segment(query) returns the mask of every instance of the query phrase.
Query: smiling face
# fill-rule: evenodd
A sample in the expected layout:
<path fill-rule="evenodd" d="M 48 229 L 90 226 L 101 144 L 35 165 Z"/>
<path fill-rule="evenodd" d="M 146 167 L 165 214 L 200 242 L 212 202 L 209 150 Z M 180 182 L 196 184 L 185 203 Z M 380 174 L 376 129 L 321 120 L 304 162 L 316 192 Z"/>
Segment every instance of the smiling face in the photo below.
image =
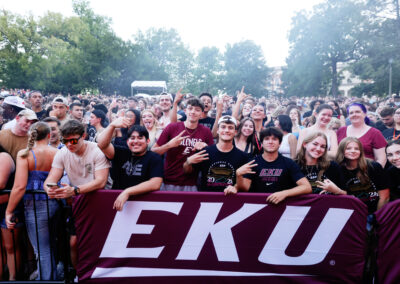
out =
<path fill-rule="evenodd" d="M 257 105 L 253 107 L 251 113 L 251 118 L 253 118 L 253 120 L 263 120 L 265 117 L 265 112 L 264 107 L 260 105 Z"/>
<path fill-rule="evenodd" d="M 136 155 L 139 156 L 143 155 L 147 150 L 149 141 L 145 136 L 140 136 L 140 135 L 137 131 L 133 131 L 130 137 L 128 138 L 127 143 L 128 146 L 131 152 Z"/>
<path fill-rule="evenodd" d="M 344 155 L 346 159 L 351 161 L 354 160 L 358 160 L 360 157 L 361 152 L 359 147 L 358 143 L 354 142 L 351 142 L 347 144 L 345 150 Z"/>
<path fill-rule="evenodd" d="M 232 123 L 221 122 L 218 126 L 218 132 L 217 130 L 218 136 L 221 141 L 228 142 L 233 140 L 235 135 L 236 135 L 236 129 L 234 124 Z"/>
<path fill-rule="evenodd" d="M 398 168 L 400 168 L 400 145 L 398 144 L 392 144 L 391 146 L 387 147 L 386 151 L 388 160 L 391 164 Z"/>
<path fill-rule="evenodd" d="M 332 118 L 333 113 L 331 109 L 322 109 L 317 115 L 316 117 L 317 123 L 321 124 L 319 125 L 324 125 L 324 126 L 328 125 Z"/>
<path fill-rule="evenodd" d="M 253 123 L 249 120 L 246 120 L 243 124 L 241 130 L 241 135 L 246 136 L 244 137 L 248 137 L 254 133 L 254 127 Z"/>
<path fill-rule="evenodd" d="M 323 156 L 327 150 L 327 144 L 326 140 L 322 137 L 320 136 L 318 136 L 311 141 L 307 143 L 303 143 L 303 147 L 305 148 L 306 155 L 311 158 L 313 159 L 317 159 Z"/>
<path fill-rule="evenodd" d="M 354 105 L 349 108 L 349 118 L 352 124 L 360 124 L 364 123 L 364 118 L 365 120 L 366 115 L 359 106 Z"/>
<path fill-rule="evenodd" d="M 186 112 L 187 117 L 188 121 L 193 123 L 198 122 L 201 117 L 203 113 L 203 111 L 201 107 L 197 106 L 187 105 Z"/>
<path fill-rule="evenodd" d="M 171 99 L 170 95 L 161 95 L 159 99 L 159 104 L 163 112 L 166 112 L 170 110 L 172 105 Z"/>
<path fill-rule="evenodd" d="M 151 112 L 147 111 L 143 112 L 142 113 L 142 120 L 143 124 L 146 128 L 147 129 L 152 129 L 154 125 L 156 120 L 154 116 Z"/>

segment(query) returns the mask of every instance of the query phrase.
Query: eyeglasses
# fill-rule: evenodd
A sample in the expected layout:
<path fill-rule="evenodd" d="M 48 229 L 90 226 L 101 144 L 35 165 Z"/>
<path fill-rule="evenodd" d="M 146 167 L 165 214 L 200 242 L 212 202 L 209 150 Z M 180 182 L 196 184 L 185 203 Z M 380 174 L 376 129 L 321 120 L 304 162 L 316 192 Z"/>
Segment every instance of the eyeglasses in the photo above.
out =
<path fill-rule="evenodd" d="M 62 138 L 62 143 L 66 145 L 68 143 L 72 143 L 70 144 L 74 145 L 78 144 L 79 139 L 83 136 L 81 134 L 78 138 L 74 138 L 68 139 Z"/>

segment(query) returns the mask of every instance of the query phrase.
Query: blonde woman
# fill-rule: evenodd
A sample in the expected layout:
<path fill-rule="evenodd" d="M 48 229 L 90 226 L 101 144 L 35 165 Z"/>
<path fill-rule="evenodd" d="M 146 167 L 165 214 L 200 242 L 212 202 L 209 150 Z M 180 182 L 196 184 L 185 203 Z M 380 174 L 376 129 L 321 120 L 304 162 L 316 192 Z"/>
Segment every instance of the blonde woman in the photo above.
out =
<path fill-rule="evenodd" d="M 37 280 L 56 280 L 56 269 L 54 254 L 55 245 L 51 243 L 56 237 L 50 235 L 51 229 L 54 225 L 54 216 L 59 207 L 57 200 L 48 198 L 43 189 L 43 184 L 47 177 L 51 167 L 54 157 L 58 150 L 53 147 L 48 145 L 50 136 L 50 128 L 45 122 L 37 122 L 31 126 L 31 129 L 27 148 L 18 152 L 15 179 L 6 211 L 6 224 L 9 229 L 14 229 L 16 225 L 15 219 L 13 217 L 15 209 L 23 197 L 25 218 L 27 231 L 29 239 L 37 257 L 40 247 L 40 258 L 38 258 L 38 276 Z M 43 194 L 28 194 L 31 190 L 39 191 L 43 191 Z"/>
<path fill-rule="evenodd" d="M 155 114 L 152 110 L 148 109 L 146 109 L 141 112 L 141 125 L 143 125 L 147 130 L 149 134 L 150 143 L 148 144 L 148 148 L 151 149 L 151 147 L 155 144 L 159 137 L 162 131 L 162 130 L 158 128 L 158 122 Z"/>
<path fill-rule="evenodd" d="M 329 192 L 336 194 L 346 194 L 342 189 L 344 186 L 344 179 L 339 166 L 336 162 L 328 160 L 327 149 L 327 138 L 325 134 L 321 132 L 316 132 L 310 134 L 304 139 L 300 150 L 296 158 L 296 162 L 300 167 L 302 172 L 306 177 L 310 183 L 314 194 L 319 194 Z"/>

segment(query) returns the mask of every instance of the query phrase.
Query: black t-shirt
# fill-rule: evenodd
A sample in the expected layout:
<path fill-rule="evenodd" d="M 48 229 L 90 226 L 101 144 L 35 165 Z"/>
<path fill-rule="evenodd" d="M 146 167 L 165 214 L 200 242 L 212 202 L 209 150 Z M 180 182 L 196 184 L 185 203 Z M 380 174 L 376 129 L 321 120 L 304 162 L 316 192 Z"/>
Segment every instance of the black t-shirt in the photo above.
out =
<path fill-rule="evenodd" d="M 376 211 L 379 198 L 378 191 L 389 188 L 388 180 L 387 176 L 382 167 L 379 163 L 373 161 L 368 164 L 368 175 L 370 182 L 366 184 L 361 184 L 361 182 L 356 176 L 359 169 L 349 170 L 344 166 L 341 167 L 345 182 L 345 187 L 347 194 L 352 195 L 358 198 L 365 203 L 368 207 L 369 214 Z"/>
<path fill-rule="evenodd" d="M 258 165 L 252 169 L 256 174 L 248 174 L 243 177 L 253 180 L 249 192 L 272 193 L 292 188 L 298 185 L 295 183 L 304 176 L 299 167 L 294 161 L 279 154 L 278 153 L 278 158 L 272 162 L 268 162 L 260 155 L 256 156 L 255 163 Z"/>
<path fill-rule="evenodd" d="M 385 129 L 382 133 L 384 137 L 387 141 L 394 140 L 392 139 L 396 140 L 400 138 L 400 131 L 398 131 L 393 128 L 387 128 L 389 129 Z"/>
<path fill-rule="evenodd" d="M 387 172 L 389 178 L 390 192 L 390 200 L 393 200 L 400 199 L 400 169 L 399 169 L 393 165 L 386 169 L 386 174 Z"/>
<path fill-rule="evenodd" d="M 161 156 L 154 152 L 148 151 L 142 156 L 133 156 L 131 151 L 128 149 L 114 146 L 115 152 L 114 158 L 112 161 L 112 166 L 114 170 L 112 171 L 113 189 L 125 189 L 129 187 L 137 185 L 150 179 L 156 177 L 163 177 L 163 164 Z"/>
<path fill-rule="evenodd" d="M 36 112 L 35 112 L 38 119 L 40 121 L 46 118 L 47 116 L 47 111 L 43 109 L 42 111 Z"/>
<path fill-rule="evenodd" d="M 215 122 L 215 119 L 210 117 L 207 117 L 199 120 L 199 124 L 201 124 L 205 126 L 211 130 L 212 130 L 213 126 Z"/>
<path fill-rule="evenodd" d="M 229 152 L 220 152 L 215 144 L 204 148 L 208 154 L 209 159 L 193 165 L 193 168 L 201 172 L 201 184 L 198 190 L 203 191 L 222 192 L 227 186 L 236 184 L 236 170 L 244 164 L 248 162 L 248 155 L 241 151 L 235 147 Z"/>
<path fill-rule="evenodd" d="M 376 128 L 382 132 L 382 134 L 385 130 L 389 129 L 383 122 L 379 120 L 379 121 L 376 122 L 375 127 Z"/>
<path fill-rule="evenodd" d="M 322 172 L 322 177 L 321 175 L 320 181 L 327 179 L 331 180 L 334 183 L 341 189 L 344 189 L 344 180 L 343 175 L 340 169 L 340 167 L 336 162 L 332 161 L 331 161 L 329 166 L 326 170 Z M 320 172 L 319 168 L 315 165 L 313 166 L 306 166 L 306 168 L 301 168 L 302 173 L 303 173 L 310 183 L 312 187 L 312 193 L 317 194 L 318 194 L 323 190 L 317 186 L 316 182 L 318 178 L 318 176 Z"/>

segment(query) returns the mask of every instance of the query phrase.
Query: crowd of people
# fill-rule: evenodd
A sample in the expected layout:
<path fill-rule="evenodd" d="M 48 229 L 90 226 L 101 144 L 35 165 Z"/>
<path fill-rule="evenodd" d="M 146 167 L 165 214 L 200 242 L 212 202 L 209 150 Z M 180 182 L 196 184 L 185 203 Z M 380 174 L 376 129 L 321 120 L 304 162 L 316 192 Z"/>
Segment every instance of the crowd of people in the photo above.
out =
<path fill-rule="evenodd" d="M 3 220 L 1 224 L 2 254 L 0 258 L 0 280 L 7 276 L 9 280 L 22 279 L 30 274 L 30 279 L 53 280 L 61 277 L 57 271 L 60 261 L 57 255 L 57 213 L 64 204 L 68 204 L 76 196 L 100 189 L 122 189 L 113 206 L 117 210 L 122 210 L 129 197 L 158 190 L 222 192 L 226 195 L 241 192 L 270 193 L 265 201 L 276 205 L 289 197 L 308 194 L 352 195 L 364 202 L 369 213 L 373 213 L 390 201 L 400 197 L 400 95 L 382 99 L 377 97 L 351 98 L 303 98 L 251 97 L 243 88 L 233 96 L 204 93 L 199 95 L 185 94 L 180 90 L 175 94 L 165 93 L 147 98 L 138 96 L 129 97 L 94 95 L 63 96 L 57 95 L 44 95 L 39 91 L 8 92 L 8 96 L 1 96 L 0 123 L 0 189 L 12 189 L 10 196 L 0 195 L 0 205 Z M 72 265 L 76 266 L 78 257 L 75 229 L 72 221 L 69 226 Z M 23 273 L 22 258 L 29 260 L 31 265 Z"/>

